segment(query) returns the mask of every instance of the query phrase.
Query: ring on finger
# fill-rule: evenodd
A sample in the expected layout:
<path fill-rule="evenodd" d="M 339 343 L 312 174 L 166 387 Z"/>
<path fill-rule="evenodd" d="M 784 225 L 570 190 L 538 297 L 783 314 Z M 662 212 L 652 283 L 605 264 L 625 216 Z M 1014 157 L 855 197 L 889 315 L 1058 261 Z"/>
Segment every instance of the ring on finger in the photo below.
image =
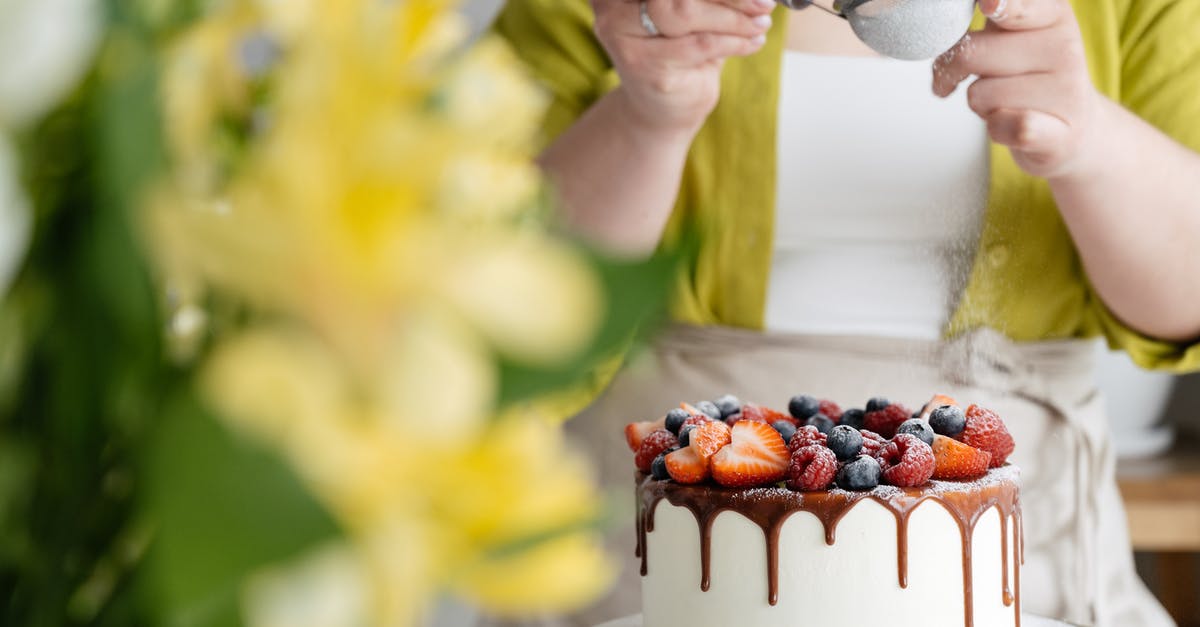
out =
<path fill-rule="evenodd" d="M 639 12 L 641 25 L 648 35 L 652 37 L 661 37 L 662 33 L 658 28 L 649 14 L 647 0 L 640 0 L 639 5 Z"/>

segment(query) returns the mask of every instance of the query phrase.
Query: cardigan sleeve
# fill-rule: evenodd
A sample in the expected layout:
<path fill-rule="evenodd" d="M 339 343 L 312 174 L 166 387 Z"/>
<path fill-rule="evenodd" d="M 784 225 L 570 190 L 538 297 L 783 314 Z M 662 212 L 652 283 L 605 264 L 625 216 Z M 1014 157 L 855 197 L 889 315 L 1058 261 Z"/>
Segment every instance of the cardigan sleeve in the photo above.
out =
<path fill-rule="evenodd" d="M 547 144 L 569 127 L 597 100 L 617 83 L 617 78 L 606 53 L 593 34 L 594 16 L 587 0 L 507 0 L 493 26 L 493 31 L 506 40 L 539 84 L 549 93 L 551 100 L 544 120 L 542 142 Z"/>
<path fill-rule="evenodd" d="M 1122 105 L 1193 151 L 1200 152 L 1200 3 L 1195 0 L 1137 0 L 1130 2 L 1121 33 L 1121 53 L 1122 59 L 1120 100 Z M 1192 343 L 1170 343 L 1151 338 L 1130 328 L 1116 317 L 1093 291 L 1092 296 L 1094 319 L 1106 336 L 1111 347 L 1126 351 L 1137 364 L 1143 368 L 1187 372 L 1200 370 L 1200 339 Z M 1130 207 L 1132 211 L 1153 210 L 1145 207 Z"/>

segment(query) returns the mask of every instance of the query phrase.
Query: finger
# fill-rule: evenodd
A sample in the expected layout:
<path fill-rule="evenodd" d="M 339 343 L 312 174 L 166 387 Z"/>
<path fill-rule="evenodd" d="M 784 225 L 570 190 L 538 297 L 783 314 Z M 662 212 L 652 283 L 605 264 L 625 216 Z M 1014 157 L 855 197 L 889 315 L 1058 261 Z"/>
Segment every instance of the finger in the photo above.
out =
<path fill-rule="evenodd" d="M 1079 101 L 1083 95 L 1076 93 L 1075 87 L 1057 75 L 1044 73 L 1011 77 L 983 78 L 976 80 L 968 89 L 968 105 L 976 113 L 985 119 L 999 109 L 1033 110 L 1057 116 L 1065 122 L 1070 119 L 1066 111 L 1070 103 Z"/>
<path fill-rule="evenodd" d="M 1062 161 L 1063 154 L 1070 149 L 1071 128 L 1059 118 L 1040 112 L 1004 109 L 993 112 L 987 119 L 989 137 L 996 143 L 1007 146 L 1013 151 L 1014 158 L 1022 168 L 1036 176 L 1049 176 Z"/>
<path fill-rule="evenodd" d="M 990 21 L 1005 30 L 1029 30 L 1045 28 L 1056 23 L 1071 11 L 1066 0 L 979 0 L 980 10 L 988 17 Z"/>
<path fill-rule="evenodd" d="M 732 9 L 737 10 L 752 16 L 760 15 L 773 12 L 777 6 L 776 0 L 707 0 L 707 1 L 726 6 Z"/>
<path fill-rule="evenodd" d="M 748 15 L 744 12 L 723 4 L 706 0 L 648 0 L 647 12 L 663 36 L 675 38 L 700 33 L 711 33 L 752 37 L 766 32 L 773 25 L 770 14 Z M 638 20 L 630 24 L 636 33 L 647 35 L 641 27 L 639 14 Z M 641 11 L 637 2 L 629 2 L 637 11 Z"/>
<path fill-rule="evenodd" d="M 739 36 L 713 33 L 699 33 L 677 38 L 663 38 L 652 42 L 655 51 L 666 64 L 678 68 L 690 68 L 736 56 L 747 56 L 757 52 L 765 45 L 766 37 L 762 35 L 747 38 Z"/>
<path fill-rule="evenodd" d="M 1045 31 L 1006 32 L 995 29 L 968 34 L 955 46 L 935 60 L 933 65 L 934 93 L 944 97 L 952 93 L 962 81 L 972 75 L 985 77 L 1008 76 L 1039 72 L 1047 72 L 1058 69 L 1075 70 L 1087 64 L 1077 37 Z"/>

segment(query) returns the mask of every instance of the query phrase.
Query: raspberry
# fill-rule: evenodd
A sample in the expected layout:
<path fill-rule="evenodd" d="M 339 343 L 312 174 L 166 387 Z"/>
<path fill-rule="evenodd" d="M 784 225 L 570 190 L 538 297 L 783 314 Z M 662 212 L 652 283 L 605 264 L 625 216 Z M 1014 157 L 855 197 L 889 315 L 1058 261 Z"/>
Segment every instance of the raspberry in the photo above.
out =
<path fill-rule="evenodd" d="M 911 418 L 911 411 L 899 404 L 891 404 L 879 410 L 867 412 L 864 421 L 864 428 L 875 432 L 886 438 L 892 437 L 900 425 Z"/>
<path fill-rule="evenodd" d="M 1015 443 L 1003 422 L 995 412 L 972 404 L 966 411 L 966 428 L 954 438 L 974 448 L 989 452 L 991 456 L 991 468 L 1002 466 L 1015 448 Z"/>
<path fill-rule="evenodd" d="M 836 424 L 840 422 L 840 418 L 843 412 L 838 404 L 830 400 L 821 400 L 819 403 L 819 409 L 818 413 L 822 414 L 829 418 Z"/>
<path fill-rule="evenodd" d="M 642 442 L 635 456 L 635 465 L 641 472 L 649 473 L 654 459 L 669 449 L 678 446 L 678 440 L 676 436 L 666 429 L 660 429 L 649 434 Z"/>
<path fill-rule="evenodd" d="M 787 474 L 787 486 L 793 490 L 808 491 L 822 490 L 828 487 L 833 481 L 838 469 L 837 460 L 832 451 L 822 446 L 816 445 L 811 445 L 797 449 L 792 453 Z"/>
<path fill-rule="evenodd" d="M 681 433 L 684 428 L 691 426 L 698 427 L 708 422 L 713 420 L 702 414 L 697 415 L 693 415 L 683 422 L 680 428 Z"/>
<path fill-rule="evenodd" d="M 796 432 L 789 441 L 789 449 L 793 452 L 801 448 L 812 445 L 816 445 L 825 446 L 827 441 L 827 435 L 821 432 L 815 427 L 806 425 L 798 428 Z"/>
<path fill-rule="evenodd" d="M 863 438 L 863 444 L 861 454 L 869 455 L 873 457 L 887 444 L 887 440 L 878 434 L 869 430 L 864 429 L 859 431 Z"/>
<path fill-rule="evenodd" d="M 932 448 L 923 441 L 911 434 L 899 434 L 875 456 L 881 465 L 883 481 L 897 487 L 915 487 L 925 484 L 933 475 L 935 468 L 935 460 Z"/>

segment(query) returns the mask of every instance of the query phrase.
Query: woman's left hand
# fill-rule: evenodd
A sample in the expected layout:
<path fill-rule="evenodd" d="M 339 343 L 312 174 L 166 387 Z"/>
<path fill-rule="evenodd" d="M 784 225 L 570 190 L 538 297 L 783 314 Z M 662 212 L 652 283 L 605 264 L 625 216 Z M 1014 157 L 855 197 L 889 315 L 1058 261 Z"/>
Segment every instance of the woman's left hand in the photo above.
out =
<path fill-rule="evenodd" d="M 1018 165 L 1029 174 L 1049 179 L 1075 174 L 1085 167 L 1086 148 L 1102 96 L 1092 87 L 1081 35 L 1072 7 L 1067 0 L 979 0 L 980 9 L 990 18 L 985 30 L 972 33 L 936 60 L 933 67 L 933 90 L 941 98 L 952 94 L 960 83 L 973 75 L 979 78 L 968 89 L 969 107 L 986 120 L 991 140 L 1009 147 Z"/>

